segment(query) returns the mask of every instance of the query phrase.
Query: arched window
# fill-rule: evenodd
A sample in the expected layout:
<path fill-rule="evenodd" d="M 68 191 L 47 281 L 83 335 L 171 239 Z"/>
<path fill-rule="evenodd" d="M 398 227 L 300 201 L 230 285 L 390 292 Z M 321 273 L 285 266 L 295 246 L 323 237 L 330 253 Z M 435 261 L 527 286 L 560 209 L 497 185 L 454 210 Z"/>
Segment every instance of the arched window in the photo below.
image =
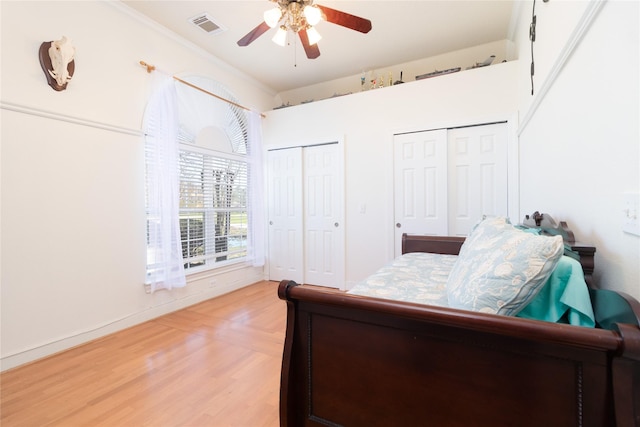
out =
<path fill-rule="evenodd" d="M 234 260 L 243 259 L 247 256 L 248 208 L 248 127 L 246 111 L 192 87 L 182 84 L 177 84 L 180 144 L 179 157 L 180 231 L 184 266 L 187 271 L 211 267 Z M 204 77 L 190 76 L 181 78 L 202 89 L 226 99 L 236 102 L 232 93 L 219 83 Z"/>
<path fill-rule="evenodd" d="M 173 162 L 172 169 L 178 167 L 177 177 L 179 201 L 178 218 L 173 214 L 173 221 L 179 219 L 179 237 L 184 269 L 191 272 L 207 269 L 246 259 L 248 254 L 249 210 L 249 125 L 248 112 L 238 106 L 215 97 L 211 93 L 236 103 L 232 93 L 216 81 L 201 76 L 189 76 L 180 78 L 194 86 L 176 82 L 174 106 L 177 111 L 177 139 L 178 145 L 177 162 Z M 149 233 L 159 227 L 157 210 L 150 209 L 147 203 L 148 241 L 147 274 L 158 276 L 162 279 L 167 275 L 166 256 L 160 256 L 155 245 L 157 238 L 152 239 Z M 147 143 L 147 159 L 151 158 L 150 154 L 157 156 L 159 147 Z M 147 182 L 158 177 L 150 178 L 147 167 Z"/>

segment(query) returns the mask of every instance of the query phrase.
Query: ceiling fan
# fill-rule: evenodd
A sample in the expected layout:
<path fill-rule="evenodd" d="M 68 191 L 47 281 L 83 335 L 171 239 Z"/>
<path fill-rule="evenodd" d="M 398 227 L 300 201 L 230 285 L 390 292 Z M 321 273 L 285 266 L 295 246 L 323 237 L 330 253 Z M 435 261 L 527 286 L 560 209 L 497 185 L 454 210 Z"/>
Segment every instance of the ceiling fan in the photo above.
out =
<path fill-rule="evenodd" d="M 298 34 L 308 58 L 313 59 L 319 57 L 320 53 L 317 43 L 321 38 L 314 26 L 323 19 L 329 22 L 363 33 L 368 33 L 372 28 L 371 21 L 357 16 L 321 5 L 313 4 L 314 0 L 270 0 L 278 5 L 272 9 L 268 10 L 264 13 L 264 20 L 236 43 L 240 46 L 247 46 L 271 28 L 278 26 L 278 30 L 272 41 L 282 46 L 285 45 L 288 30 Z"/>

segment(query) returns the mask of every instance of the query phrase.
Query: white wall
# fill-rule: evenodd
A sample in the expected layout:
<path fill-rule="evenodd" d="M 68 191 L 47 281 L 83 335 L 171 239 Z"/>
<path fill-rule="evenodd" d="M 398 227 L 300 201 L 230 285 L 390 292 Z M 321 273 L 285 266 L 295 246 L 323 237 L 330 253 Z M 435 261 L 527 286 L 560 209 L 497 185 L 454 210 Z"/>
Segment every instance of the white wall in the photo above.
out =
<path fill-rule="evenodd" d="M 285 147 L 315 142 L 343 140 L 345 149 L 346 286 L 365 277 L 393 257 L 393 158 L 392 141 L 395 133 L 512 119 L 517 107 L 517 62 L 510 62 L 433 78 L 272 111 L 263 122 L 263 135 L 266 148 Z M 365 213 L 360 213 L 361 205 L 365 205 Z"/>
<path fill-rule="evenodd" d="M 521 118 L 531 117 L 520 129 L 521 208 L 525 213 L 537 210 L 548 212 L 558 219 L 566 220 L 575 230 L 577 239 L 597 245 L 595 278 L 601 287 L 624 291 L 640 300 L 640 237 L 622 232 L 623 192 L 640 193 L 640 95 L 640 74 L 639 61 L 640 47 L 639 2 L 611 0 L 606 2 L 566 2 L 553 0 L 548 3 L 537 2 L 538 37 L 534 47 L 536 62 L 536 93 L 531 97 L 527 67 L 521 68 L 520 114 Z M 519 44 L 521 59 L 529 55 L 529 45 L 525 34 L 531 18 L 531 8 L 525 7 L 520 18 Z M 568 57 L 563 67 L 553 72 L 564 55 Z M 585 34 L 580 39 L 572 38 L 581 31 Z M 572 44 L 576 47 L 567 54 L 567 50 Z"/>
<path fill-rule="evenodd" d="M 137 62 L 144 59 L 169 73 L 188 72 L 205 75 L 228 86 L 242 104 L 263 110 L 273 106 L 274 94 L 204 53 L 156 27 L 150 28 L 121 6 L 99 1 L 67 2 L 20 2 L 0 1 L 2 46 L 1 115 L 1 231 L 1 369 L 6 369 L 182 307 L 263 279 L 263 270 L 241 266 L 221 272 L 215 277 L 195 276 L 184 289 L 146 294 L 143 285 L 145 270 L 145 237 L 143 140 L 139 130 L 152 79 Z M 72 38 L 77 50 L 75 74 L 66 91 L 56 92 L 48 86 L 37 59 L 40 43 L 58 39 L 63 35 Z"/>

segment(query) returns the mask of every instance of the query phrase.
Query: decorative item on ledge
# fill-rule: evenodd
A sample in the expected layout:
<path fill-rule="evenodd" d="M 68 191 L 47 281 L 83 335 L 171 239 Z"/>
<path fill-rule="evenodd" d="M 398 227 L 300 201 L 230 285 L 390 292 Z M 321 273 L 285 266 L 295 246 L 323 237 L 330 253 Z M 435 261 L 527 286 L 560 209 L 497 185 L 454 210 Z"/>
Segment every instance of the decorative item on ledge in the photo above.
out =
<path fill-rule="evenodd" d="M 273 108 L 274 110 L 286 108 L 292 106 L 288 101 L 286 104 L 283 103 L 279 106 Z"/>
<path fill-rule="evenodd" d="M 466 68 L 466 71 L 467 70 L 484 67 L 488 66 L 492 63 L 495 58 L 495 55 L 490 55 L 489 57 L 482 62 L 479 63 L 477 62 L 473 65 L 469 67 Z"/>
<path fill-rule="evenodd" d="M 436 70 L 430 73 L 419 75 L 418 74 L 415 78 L 416 80 L 420 80 L 433 77 L 459 72 L 461 69 L 461 67 L 455 67 L 457 68 L 453 68 L 444 70 Z"/>

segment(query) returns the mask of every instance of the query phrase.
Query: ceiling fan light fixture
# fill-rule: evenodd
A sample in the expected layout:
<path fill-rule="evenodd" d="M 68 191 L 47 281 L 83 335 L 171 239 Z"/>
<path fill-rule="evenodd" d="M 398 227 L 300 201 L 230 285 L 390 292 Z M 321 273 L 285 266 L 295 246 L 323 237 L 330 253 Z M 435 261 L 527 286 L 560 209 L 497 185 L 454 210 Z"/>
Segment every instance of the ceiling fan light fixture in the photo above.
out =
<path fill-rule="evenodd" d="M 314 27 L 309 27 L 307 30 L 307 34 L 309 42 L 310 45 L 314 45 L 319 41 L 320 41 L 322 37 Z"/>
<path fill-rule="evenodd" d="M 272 28 L 276 27 L 282 16 L 282 12 L 280 8 L 279 7 L 275 7 L 264 12 L 264 20 L 267 25 Z"/>
<path fill-rule="evenodd" d="M 272 40 L 276 44 L 283 46 L 287 45 L 289 30 L 293 33 L 294 39 L 299 38 L 308 59 L 315 59 L 319 57 L 320 53 L 317 43 L 322 38 L 313 25 L 323 20 L 343 27 L 363 33 L 368 33 L 372 28 L 371 21 L 348 13 L 325 6 L 314 5 L 314 0 L 269 0 L 278 6 L 263 12 L 264 20 L 237 42 L 238 46 L 247 46 L 264 34 L 271 28 L 278 28 L 276 33 Z"/>
<path fill-rule="evenodd" d="M 282 26 L 281 26 L 276 33 L 272 40 L 275 43 L 279 45 L 284 47 L 286 43 L 287 32 L 286 27 Z"/>
<path fill-rule="evenodd" d="M 308 5 L 304 7 L 303 12 L 306 20 L 309 25 L 313 26 L 320 22 L 322 15 L 321 10 L 317 7 L 312 5 Z"/>

